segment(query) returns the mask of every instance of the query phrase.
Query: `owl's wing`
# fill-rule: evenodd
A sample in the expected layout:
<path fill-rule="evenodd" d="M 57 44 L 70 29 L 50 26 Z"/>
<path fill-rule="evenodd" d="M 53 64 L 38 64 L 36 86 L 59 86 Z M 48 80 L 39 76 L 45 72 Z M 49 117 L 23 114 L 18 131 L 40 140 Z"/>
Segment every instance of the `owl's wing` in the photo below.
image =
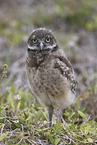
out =
<path fill-rule="evenodd" d="M 70 82 L 70 86 L 71 90 L 73 93 L 73 94 L 77 95 L 76 94 L 77 83 L 75 79 L 74 71 L 71 64 L 68 59 L 64 56 L 57 55 L 55 56 L 56 58 L 55 68 L 59 69 L 62 75 L 65 76 L 66 79 Z"/>

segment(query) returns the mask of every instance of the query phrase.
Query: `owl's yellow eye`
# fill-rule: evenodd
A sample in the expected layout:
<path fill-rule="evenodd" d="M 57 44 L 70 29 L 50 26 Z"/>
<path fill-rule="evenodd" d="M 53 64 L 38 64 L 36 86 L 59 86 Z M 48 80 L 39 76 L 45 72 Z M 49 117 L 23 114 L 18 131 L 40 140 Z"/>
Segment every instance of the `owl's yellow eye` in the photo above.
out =
<path fill-rule="evenodd" d="M 37 43 L 37 39 L 35 38 L 31 40 L 33 41 L 32 42 L 35 44 Z"/>
<path fill-rule="evenodd" d="M 50 38 L 46 38 L 46 42 L 48 43 L 52 40 Z"/>

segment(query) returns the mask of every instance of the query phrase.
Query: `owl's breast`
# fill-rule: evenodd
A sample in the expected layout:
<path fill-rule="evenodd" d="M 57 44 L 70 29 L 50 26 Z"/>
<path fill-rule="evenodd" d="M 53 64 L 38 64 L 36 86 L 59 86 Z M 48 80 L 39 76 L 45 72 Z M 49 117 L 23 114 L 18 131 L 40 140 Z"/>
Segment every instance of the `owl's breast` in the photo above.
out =
<path fill-rule="evenodd" d="M 50 105 L 51 104 L 56 106 L 56 104 L 60 106 L 65 106 L 63 101 L 61 101 L 64 97 L 64 102 L 67 95 L 68 97 L 67 93 L 69 92 L 69 84 L 66 78 L 61 75 L 59 70 L 54 68 L 53 61 L 50 65 L 50 62 L 48 65 L 40 67 L 37 70 L 34 66 L 33 68 L 31 67 L 26 66 L 27 74 L 31 89 L 32 93 L 37 97 L 38 97 L 40 101 L 47 105 Z M 62 103 L 56 103 L 56 100 L 59 100 L 57 101 Z"/>

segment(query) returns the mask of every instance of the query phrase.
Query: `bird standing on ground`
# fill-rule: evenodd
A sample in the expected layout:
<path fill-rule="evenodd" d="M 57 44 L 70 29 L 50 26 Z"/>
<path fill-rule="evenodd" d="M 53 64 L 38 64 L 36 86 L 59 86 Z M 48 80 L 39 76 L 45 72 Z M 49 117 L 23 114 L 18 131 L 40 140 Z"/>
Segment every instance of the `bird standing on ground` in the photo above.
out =
<path fill-rule="evenodd" d="M 75 93 L 76 86 L 76 82 L 74 76 L 74 72 L 71 64 L 66 57 L 63 51 L 60 50 L 57 43 L 56 39 L 50 30 L 48 30 L 44 28 L 39 28 L 34 30 L 33 30 L 28 39 L 28 47 L 27 49 L 28 53 L 28 57 L 26 61 L 26 67 L 27 75 L 29 82 L 31 90 L 34 96 L 35 96 L 39 99 L 41 103 L 46 104 L 44 105 L 48 108 L 49 122 L 49 126 L 52 127 L 52 121 L 53 109 L 56 108 L 56 113 L 59 124 L 61 121 L 62 110 L 68 107 L 75 102 L 76 96 L 76 91 Z"/>

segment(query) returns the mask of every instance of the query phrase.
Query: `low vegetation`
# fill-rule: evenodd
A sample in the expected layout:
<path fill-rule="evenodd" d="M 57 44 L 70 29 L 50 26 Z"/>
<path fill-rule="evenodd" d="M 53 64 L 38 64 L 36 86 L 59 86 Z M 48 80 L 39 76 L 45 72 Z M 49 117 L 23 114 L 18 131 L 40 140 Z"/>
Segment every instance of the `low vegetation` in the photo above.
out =
<path fill-rule="evenodd" d="M 91 117 L 86 111 L 86 108 L 79 108 L 79 99 L 78 99 L 76 104 L 70 108 L 67 109 L 63 115 L 62 119 L 62 123 L 60 124 L 56 121 L 55 120 L 56 118 L 54 114 L 54 124 L 52 129 L 48 127 L 47 115 L 47 111 L 42 108 L 37 99 L 33 96 L 29 90 L 24 91 L 20 91 L 16 93 L 13 85 L 10 90 L 6 91 L 1 97 L 0 114 L 0 128 L 1 130 L 0 135 L 0 140 L 1 144 L 5 144 L 7 143 L 8 145 L 13 144 L 48 144 L 50 143 L 55 145 L 62 144 L 96 144 L 97 142 L 97 122 L 93 119 Z"/>

